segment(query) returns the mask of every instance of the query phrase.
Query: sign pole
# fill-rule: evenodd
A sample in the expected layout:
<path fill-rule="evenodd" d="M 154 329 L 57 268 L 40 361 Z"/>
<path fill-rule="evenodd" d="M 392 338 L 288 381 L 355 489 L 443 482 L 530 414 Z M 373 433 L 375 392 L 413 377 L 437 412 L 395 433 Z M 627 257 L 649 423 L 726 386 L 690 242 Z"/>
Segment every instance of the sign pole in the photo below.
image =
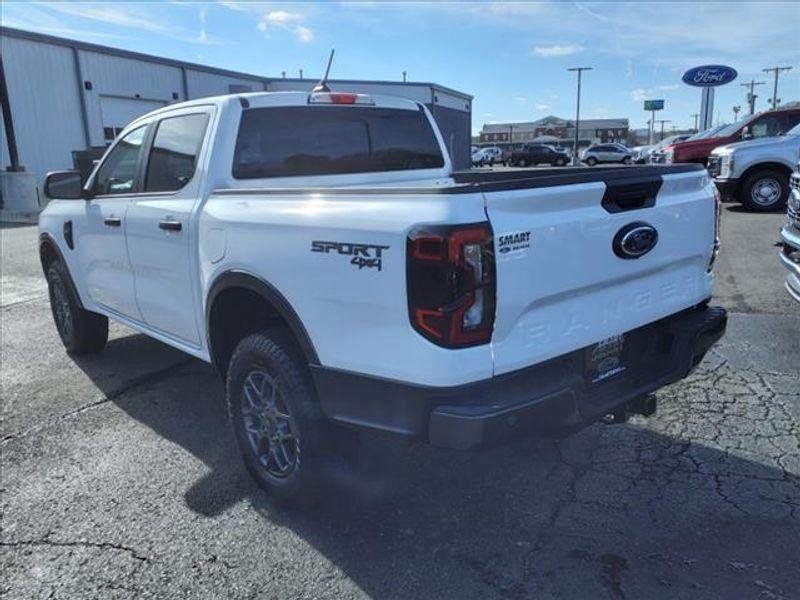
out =
<path fill-rule="evenodd" d="M 702 91 L 700 114 L 700 129 L 705 130 L 711 128 L 713 125 L 714 93 L 714 87 L 704 87 Z"/>

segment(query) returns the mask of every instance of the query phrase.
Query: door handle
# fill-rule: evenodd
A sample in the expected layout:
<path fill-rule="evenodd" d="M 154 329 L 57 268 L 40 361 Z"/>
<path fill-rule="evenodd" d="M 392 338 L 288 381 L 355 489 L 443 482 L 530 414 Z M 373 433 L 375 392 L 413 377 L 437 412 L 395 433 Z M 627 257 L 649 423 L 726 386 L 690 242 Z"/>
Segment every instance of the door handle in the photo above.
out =
<path fill-rule="evenodd" d="M 160 229 L 168 231 L 182 231 L 182 224 L 180 221 L 172 220 L 161 220 L 158 225 Z"/>
<path fill-rule="evenodd" d="M 105 225 L 111 227 L 120 227 L 121 225 L 121 218 L 117 217 L 106 217 L 104 220 Z"/>

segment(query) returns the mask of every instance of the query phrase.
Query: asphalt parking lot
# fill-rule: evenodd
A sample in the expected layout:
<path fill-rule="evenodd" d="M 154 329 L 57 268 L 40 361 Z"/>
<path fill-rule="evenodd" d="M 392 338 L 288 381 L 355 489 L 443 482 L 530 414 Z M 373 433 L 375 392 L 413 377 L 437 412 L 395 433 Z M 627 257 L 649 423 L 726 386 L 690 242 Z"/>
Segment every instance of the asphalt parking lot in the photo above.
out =
<path fill-rule="evenodd" d="M 728 334 L 691 377 L 660 392 L 658 415 L 615 426 L 597 425 L 562 441 L 533 439 L 483 453 L 451 453 L 379 435 L 363 435 L 360 466 L 330 482 L 323 505 L 302 513 L 273 506 L 246 475 L 228 428 L 220 384 L 211 367 L 122 327 L 113 326 L 109 345 L 99 357 L 71 358 L 64 353 L 50 316 L 33 227 L 2 228 L 2 309 L 0 355 L 2 365 L 2 518 L 0 595 L 10 598 L 226 597 L 231 598 L 709 598 L 798 598 L 800 582 L 800 309 L 786 294 L 774 246 L 783 214 L 756 215 L 725 205 L 716 302 L 731 310 Z"/>

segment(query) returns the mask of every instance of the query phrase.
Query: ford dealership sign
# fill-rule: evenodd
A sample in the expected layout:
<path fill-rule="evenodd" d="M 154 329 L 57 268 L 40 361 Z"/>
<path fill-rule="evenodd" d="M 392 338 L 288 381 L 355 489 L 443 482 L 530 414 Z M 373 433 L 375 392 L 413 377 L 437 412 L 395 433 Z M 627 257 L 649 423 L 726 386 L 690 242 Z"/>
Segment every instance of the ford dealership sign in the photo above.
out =
<path fill-rule="evenodd" d="M 730 67 L 721 65 L 706 65 L 689 69 L 682 77 L 683 82 L 691 86 L 700 87 L 714 87 L 723 85 L 735 80 L 738 74 L 736 70 Z"/>

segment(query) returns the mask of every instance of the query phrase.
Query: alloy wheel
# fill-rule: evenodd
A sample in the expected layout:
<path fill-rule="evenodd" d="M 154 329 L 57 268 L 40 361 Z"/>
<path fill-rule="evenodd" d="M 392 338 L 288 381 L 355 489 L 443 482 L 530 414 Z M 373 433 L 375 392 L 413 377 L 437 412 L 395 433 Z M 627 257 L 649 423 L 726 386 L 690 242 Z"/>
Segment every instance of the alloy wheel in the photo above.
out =
<path fill-rule="evenodd" d="M 285 478 L 296 471 L 300 464 L 300 445 L 295 425 L 280 388 L 275 379 L 262 370 L 253 370 L 246 376 L 243 387 L 241 401 L 243 425 L 251 450 L 263 469 L 270 475 L 277 478 Z"/>

